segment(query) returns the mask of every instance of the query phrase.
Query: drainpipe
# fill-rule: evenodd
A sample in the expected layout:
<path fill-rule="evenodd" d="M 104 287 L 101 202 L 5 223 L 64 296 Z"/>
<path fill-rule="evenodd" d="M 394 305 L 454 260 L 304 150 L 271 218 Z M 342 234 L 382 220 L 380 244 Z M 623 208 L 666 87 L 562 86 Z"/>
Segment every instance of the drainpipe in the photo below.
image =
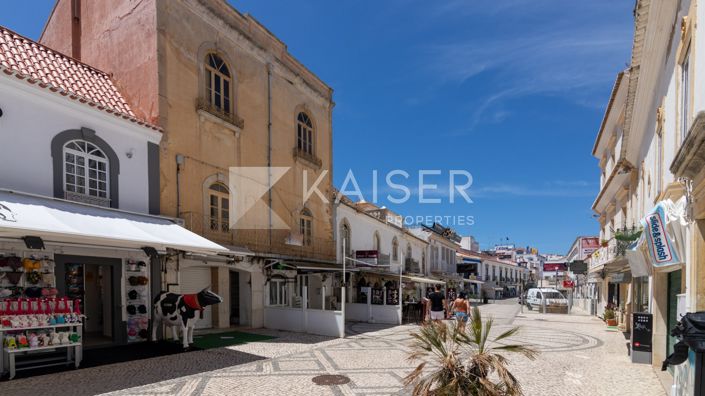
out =
<path fill-rule="evenodd" d="M 180 208 L 180 175 L 181 167 L 184 163 L 184 156 L 178 153 L 175 158 L 176 162 L 176 217 L 179 218 L 181 213 Z"/>
<path fill-rule="evenodd" d="M 272 239 L 272 185 L 271 181 L 272 177 L 271 171 L 272 161 L 272 97 L 271 92 L 272 70 L 272 63 L 267 63 L 267 98 L 268 120 L 267 124 L 268 140 L 267 165 L 268 169 L 268 204 L 269 208 L 268 213 L 269 227 L 268 231 L 269 239 L 269 244 L 271 247 Z"/>

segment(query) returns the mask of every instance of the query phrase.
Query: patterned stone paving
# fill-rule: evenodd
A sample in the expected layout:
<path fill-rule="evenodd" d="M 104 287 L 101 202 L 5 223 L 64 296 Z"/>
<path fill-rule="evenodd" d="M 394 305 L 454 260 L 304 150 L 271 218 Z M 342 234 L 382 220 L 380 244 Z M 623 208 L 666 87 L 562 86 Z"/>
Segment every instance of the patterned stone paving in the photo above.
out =
<path fill-rule="evenodd" d="M 123 388 L 101 388 L 100 378 L 91 378 L 89 369 L 70 372 L 87 374 L 75 378 L 79 384 L 86 384 L 89 394 L 110 391 L 109 395 L 375 395 L 408 394 L 402 387 L 403 378 L 413 367 L 406 359 L 409 332 L 416 327 L 411 325 L 391 327 L 362 323 L 349 325 L 347 338 L 340 340 L 323 340 L 296 346 L 294 335 L 284 344 L 249 345 L 249 351 L 257 350 L 272 358 L 176 377 L 172 379 L 131 387 L 127 378 Z M 497 332 L 515 325 L 522 325 L 522 332 L 512 340 L 534 344 L 542 353 L 538 360 L 532 362 L 522 357 L 512 357 L 511 370 L 520 380 L 527 395 L 665 395 L 650 366 L 629 364 L 622 334 L 605 331 L 605 326 L 599 320 L 583 315 L 540 314 L 536 312 L 519 313 L 519 306 L 509 300 L 480 307 L 483 313 L 493 315 Z M 346 375 L 351 382 L 341 385 L 320 386 L 313 384 L 312 378 L 324 374 Z M 33 379 L 25 379 L 24 393 L 13 393 L 15 381 L 0 383 L 0 395 L 25 394 Z M 124 369 L 123 365 L 113 365 L 112 374 L 119 375 Z M 266 352 L 269 348 L 290 350 L 288 354 Z M 66 392 L 56 391 L 51 394 L 77 394 L 77 392 Z M 65 373 L 52 375 L 60 379 Z"/>

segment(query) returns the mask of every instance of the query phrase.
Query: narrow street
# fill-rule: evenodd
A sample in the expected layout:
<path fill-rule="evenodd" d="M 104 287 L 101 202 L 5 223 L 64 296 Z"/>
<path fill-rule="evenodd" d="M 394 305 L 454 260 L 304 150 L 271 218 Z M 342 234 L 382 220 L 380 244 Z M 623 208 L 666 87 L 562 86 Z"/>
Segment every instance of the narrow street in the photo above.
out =
<path fill-rule="evenodd" d="M 357 323 L 348 326 L 348 338 L 332 339 L 292 333 L 279 333 L 280 338 L 267 342 L 256 342 L 241 346 L 189 353 L 189 364 L 185 365 L 182 354 L 15 380 L 3 384 L 3 395 L 41 394 L 52 390 L 53 394 L 76 394 L 76 384 L 81 384 L 81 394 L 140 395 L 170 394 L 177 395 L 232 395 L 247 394 L 270 395 L 371 395 L 407 394 L 402 385 L 403 377 L 412 370 L 412 365 L 406 361 L 406 353 L 413 325 L 393 326 Z M 500 331 L 519 324 L 523 329 L 514 341 L 533 344 L 541 353 L 536 361 L 531 362 L 522 357 L 511 356 L 511 370 L 519 379 L 527 395 L 665 395 L 663 389 L 650 366 L 630 364 L 627 354 L 626 341 L 621 333 L 608 331 L 600 319 L 577 313 L 569 315 L 545 314 L 525 310 L 522 314 L 515 298 L 481 306 L 481 313 L 495 317 L 495 330 Z M 322 374 L 339 374 L 349 378 L 351 382 L 338 386 L 315 386 L 311 378 Z M 216 367 L 218 359 L 231 359 L 234 355 L 240 356 L 242 364 L 211 370 L 198 368 Z M 620 381 L 608 380 L 619 375 Z M 166 374 L 173 379 L 162 381 Z"/>

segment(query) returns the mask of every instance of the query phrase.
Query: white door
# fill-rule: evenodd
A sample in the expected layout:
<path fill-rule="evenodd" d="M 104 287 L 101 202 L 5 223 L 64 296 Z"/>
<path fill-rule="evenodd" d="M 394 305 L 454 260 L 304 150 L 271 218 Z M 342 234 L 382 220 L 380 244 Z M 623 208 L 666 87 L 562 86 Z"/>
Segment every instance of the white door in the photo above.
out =
<path fill-rule="evenodd" d="M 181 270 L 181 293 L 186 294 L 198 293 L 198 292 L 207 287 L 211 286 L 211 270 L 207 267 L 189 267 Z M 196 324 L 196 328 L 212 328 L 212 307 L 208 306 L 203 312 L 203 317 Z"/>

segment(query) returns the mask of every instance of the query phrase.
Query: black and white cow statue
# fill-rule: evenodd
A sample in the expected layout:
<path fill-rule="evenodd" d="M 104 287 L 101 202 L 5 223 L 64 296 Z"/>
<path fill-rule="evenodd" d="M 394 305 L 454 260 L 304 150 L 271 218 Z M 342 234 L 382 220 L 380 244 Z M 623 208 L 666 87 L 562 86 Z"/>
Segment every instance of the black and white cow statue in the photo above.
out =
<path fill-rule="evenodd" d="M 154 299 L 154 312 L 152 328 L 152 340 L 156 342 L 157 338 L 156 332 L 160 322 L 163 322 L 165 326 L 171 326 L 174 340 L 178 339 L 177 329 L 182 328 L 183 348 L 188 348 L 189 344 L 193 343 L 193 333 L 197 320 L 200 319 L 200 312 L 204 310 L 206 306 L 217 304 L 223 301 L 221 297 L 206 288 L 195 294 L 181 294 L 166 292 L 162 292 Z"/>

